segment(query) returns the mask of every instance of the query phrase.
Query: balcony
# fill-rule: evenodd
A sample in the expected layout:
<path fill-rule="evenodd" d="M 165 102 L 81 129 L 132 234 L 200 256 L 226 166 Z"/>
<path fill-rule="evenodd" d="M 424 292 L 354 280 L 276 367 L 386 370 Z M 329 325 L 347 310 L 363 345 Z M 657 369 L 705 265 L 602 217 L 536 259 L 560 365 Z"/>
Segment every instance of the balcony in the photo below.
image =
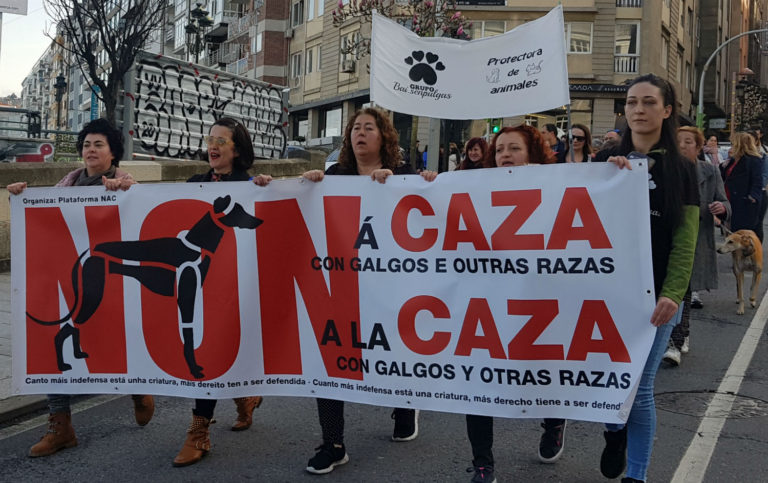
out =
<path fill-rule="evenodd" d="M 639 55 L 630 54 L 628 55 L 620 55 L 616 54 L 618 55 L 614 55 L 614 72 L 622 74 L 636 74 L 638 71 L 638 65 Z"/>
<path fill-rule="evenodd" d="M 249 71 L 251 67 L 251 63 L 249 61 L 249 56 L 240 59 L 234 62 L 227 64 L 227 72 L 238 75 L 243 75 Z"/>
<path fill-rule="evenodd" d="M 221 57 L 221 62 L 229 64 L 235 62 L 239 59 L 246 57 L 250 52 L 250 45 L 246 44 L 232 43 L 223 43 L 219 50 Z"/>
<path fill-rule="evenodd" d="M 235 22 L 239 19 L 238 11 L 224 10 L 216 13 L 214 17 L 214 22 L 212 27 L 206 34 L 206 40 L 213 42 L 221 42 L 226 39 L 228 32 L 228 25 Z"/>
<path fill-rule="evenodd" d="M 616 0 L 616 7 L 633 8 L 642 8 L 643 4 L 643 0 Z"/>
<path fill-rule="evenodd" d="M 256 25 L 256 21 L 257 15 L 250 13 L 233 21 L 228 24 L 228 38 L 231 39 L 244 33 L 247 33 L 250 27 Z"/>

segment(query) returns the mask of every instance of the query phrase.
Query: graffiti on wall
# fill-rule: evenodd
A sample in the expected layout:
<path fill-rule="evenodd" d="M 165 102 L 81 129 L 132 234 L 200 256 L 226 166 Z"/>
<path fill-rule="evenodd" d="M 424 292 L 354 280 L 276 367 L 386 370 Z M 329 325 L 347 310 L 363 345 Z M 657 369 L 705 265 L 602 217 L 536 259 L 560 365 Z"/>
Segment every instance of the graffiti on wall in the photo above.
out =
<path fill-rule="evenodd" d="M 282 153 L 287 141 L 282 113 L 287 112 L 282 100 L 282 88 L 262 82 L 208 69 L 204 69 L 166 57 L 139 57 L 136 68 L 135 87 L 132 93 L 125 93 L 134 103 L 134 123 L 133 136 L 145 151 L 164 157 L 193 159 L 202 157 L 205 147 L 203 139 L 208 133 L 212 124 L 221 117 L 232 117 L 242 122 L 250 132 L 256 158 L 278 158 Z"/>

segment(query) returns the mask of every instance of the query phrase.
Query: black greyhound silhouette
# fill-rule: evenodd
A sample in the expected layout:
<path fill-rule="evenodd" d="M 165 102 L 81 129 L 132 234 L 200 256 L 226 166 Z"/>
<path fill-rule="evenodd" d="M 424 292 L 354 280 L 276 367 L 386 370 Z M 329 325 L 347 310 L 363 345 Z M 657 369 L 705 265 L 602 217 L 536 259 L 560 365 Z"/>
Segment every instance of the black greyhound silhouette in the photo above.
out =
<path fill-rule="evenodd" d="M 65 340 L 71 335 L 75 358 L 87 358 L 88 354 L 80 348 L 80 329 L 75 326 L 85 323 L 97 310 L 102 300 L 105 283 L 106 257 L 122 260 L 162 263 L 169 267 L 126 265 L 109 259 L 108 265 L 109 273 L 132 277 L 153 292 L 165 296 L 176 296 L 181 316 L 184 356 L 192 376 L 203 379 L 203 368 L 196 363 L 194 349 L 194 338 L 192 324 L 194 317 L 195 299 L 205 280 L 211 261 L 211 256 L 216 250 L 227 228 L 256 229 L 263 221 L 248 214 L 239 203 L 234 203 L 228 195 L 214 200 L 212 211 L 207 212 L 190 230 L 181 232 L 175 237 L 166 237 L 148 240 L 107 242 L 96 245 L 92 251 L 88 249 L 81 253 L 75 262 L 72 271 L 72 283 L 75 300 L 69 313 L 59 320 L 45 321 L 26 313 L 30 319 L 40 324 L 50 326 L 72 321 L 62 326 L 54 338 L 58 369 L 63 372 L 71 369 L 71 365 L 64 362 L 62 350 Z"/>

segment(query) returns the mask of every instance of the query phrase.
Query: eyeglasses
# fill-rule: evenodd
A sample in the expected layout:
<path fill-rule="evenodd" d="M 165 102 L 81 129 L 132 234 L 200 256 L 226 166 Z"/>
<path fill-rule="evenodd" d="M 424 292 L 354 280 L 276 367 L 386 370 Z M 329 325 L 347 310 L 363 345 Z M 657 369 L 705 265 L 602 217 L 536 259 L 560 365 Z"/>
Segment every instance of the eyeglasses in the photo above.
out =
<path fill-rule="evenodd" d="M 587 139 L 586 138 L 585 136 L 572 135 L 571 137 L 574 141 L 583 142 Z"/>
<path fill-rule="evenodd" d="M 220 137 L 207 136 L 203 138 L 205 143 L 209 146 L 214 145 L 218 147 L 222 147 L 233 143 L 232 139 L 228 139 Z"/>

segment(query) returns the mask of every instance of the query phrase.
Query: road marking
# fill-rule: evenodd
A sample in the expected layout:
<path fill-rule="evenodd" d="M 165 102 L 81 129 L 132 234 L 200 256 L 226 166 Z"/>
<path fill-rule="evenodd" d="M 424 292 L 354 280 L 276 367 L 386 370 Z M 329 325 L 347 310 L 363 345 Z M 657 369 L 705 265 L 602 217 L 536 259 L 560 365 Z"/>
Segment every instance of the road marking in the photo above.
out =
<path fill-rule="evenodd" d="M 702 420 L 671 481 L 673 483 L 697 483 L 703 481 L 712 456 L 726 420 L 732 408 L 735 397 L 739 390 L 766 325 L 768 317 L 768 292 L 766 292 L 718 389 L 707 408 Z"/>
<path fill-rule="evenodd" d="M 40 416 L 27 420 L 0 430 L 0 441 L 17 435 L 42 425 L 46 424 L 49 415 L 45 414 Z M 107 403 L 124 396 L 125 395 L 98 395 L 73 404 L 71 414 L 76 414 L 91 408 Z"/>

